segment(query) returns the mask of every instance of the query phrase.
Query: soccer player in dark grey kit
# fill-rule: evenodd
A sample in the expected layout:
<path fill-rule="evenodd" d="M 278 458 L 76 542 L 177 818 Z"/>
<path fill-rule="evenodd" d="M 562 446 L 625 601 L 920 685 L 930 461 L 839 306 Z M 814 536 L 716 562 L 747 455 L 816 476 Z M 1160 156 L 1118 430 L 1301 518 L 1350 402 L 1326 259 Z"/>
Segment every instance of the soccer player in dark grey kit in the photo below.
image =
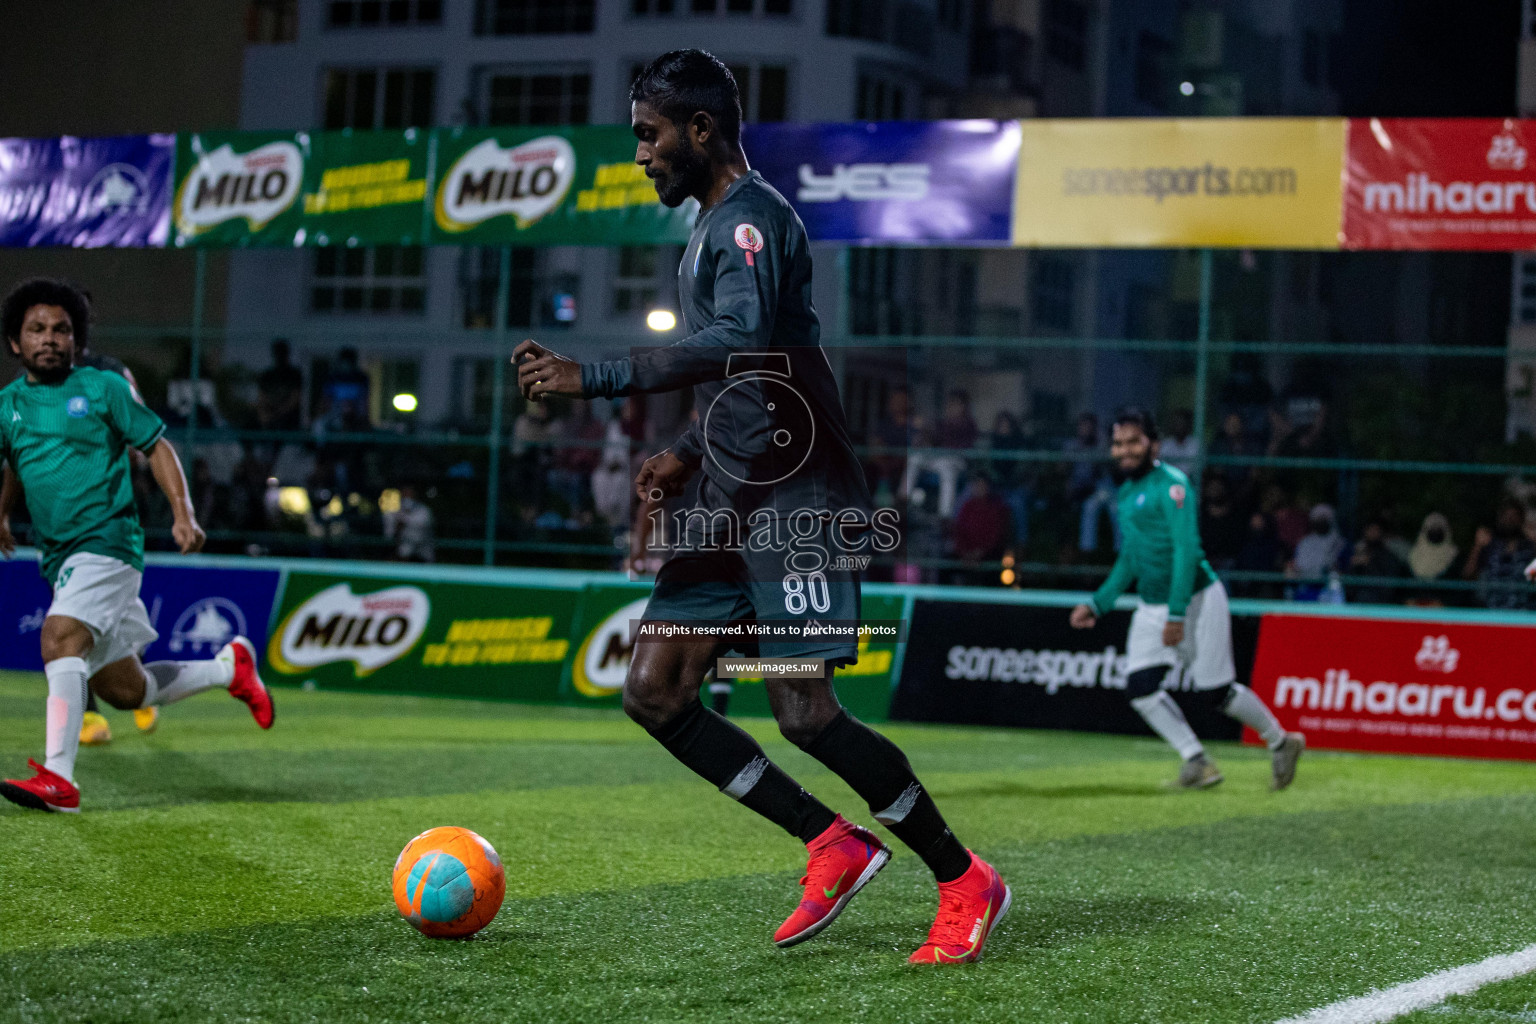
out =
<path fill-rule="evenodd" d="M 811 302 L 812 266 L 804 227 L 788 202 L 749 167 L 740 143 L 740 103 L 736 83 L 722 62 L 699 50 L 678 50 L 660 56 L 642 71 L 630 89 L 637 158 L 669 208 L 694 197 L 701 207 L 678 273 L 685 337 L 676 344 L 584 366 L 526 340 L 514 352 L 523 394 L 611 397 L 692 387 L 700 418 L 673 446 L 645 462 L 635 482 L 640 496 L 678 494 L 696 471 L 702 472 L 686 540 L 659 569 L 645 623 L 854 621 L 859 615 L 859 576 L 818 554 L 868 541 L 876 515 L 849 438 L 837 386 L 819 342 L 819 323 Z M 625 710 L 681 762 L 731 796 L 805 842 L 810 852 L 802 901 L 773 937 L 781 947 L 805 941 L 826 927 L 891 855 L 875 834 L 837 815 L 772 763 L 753 738 L 699 702 L 699 687 L 720 646 L 715 639 L 659 640 L 641 637 L 636 644 L 624 691 Z M 825 659 L 826 678 L 768 678 L 770 704 L 784 736 L 846 781 L 867 803 L 873 815 L 926 862 L 940 885 L 939 915 L 912 962 L 951 963 L 975 960 L 1012 897 L 996 870 L 957 841 L 900 749 L 841 708 L 830 681 L 833 667 L 856 661 L 855 641 L 803 638 L 796 642 L 761 642 L 758 654 Z"/>

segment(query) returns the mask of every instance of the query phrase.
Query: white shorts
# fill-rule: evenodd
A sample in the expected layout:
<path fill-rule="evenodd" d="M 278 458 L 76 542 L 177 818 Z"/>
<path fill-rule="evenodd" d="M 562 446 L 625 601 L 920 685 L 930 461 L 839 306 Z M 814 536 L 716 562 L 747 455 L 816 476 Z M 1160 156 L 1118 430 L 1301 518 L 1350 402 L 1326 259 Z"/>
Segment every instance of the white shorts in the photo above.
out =
<path fill-rule="evenodd" d="M 1162 635 L 1170 613 L 1167 605 L 1142 604 L 1133 613 L 1127 645 L 1127 672 L 1133 672 L 1156 666 L 1184 667 L 1191 685 L 1194 690 L 1214 689 L 1234 682 L 1236 677 L 1232 646 L 1230 611 L 1227 594 L 1222 583 L 1217 581 L 1195 594 L 1190 601 L 1184 621 L 1184 639 L 1176 648 L 1164 645 Z"/>
<path fill-rule="evenodd" d="M 92 677 L 104 667 L 125 658 L 137 656 L 159 637 L 139 596 L 142 574 L 131 566 L 116 559 L 92 553 L 77 553 L 67 558 L 60 570 L 47 616 L 64 616 L 83 622 L 92 632 L 93 647 L 85 656 L 88 677 Z"/>

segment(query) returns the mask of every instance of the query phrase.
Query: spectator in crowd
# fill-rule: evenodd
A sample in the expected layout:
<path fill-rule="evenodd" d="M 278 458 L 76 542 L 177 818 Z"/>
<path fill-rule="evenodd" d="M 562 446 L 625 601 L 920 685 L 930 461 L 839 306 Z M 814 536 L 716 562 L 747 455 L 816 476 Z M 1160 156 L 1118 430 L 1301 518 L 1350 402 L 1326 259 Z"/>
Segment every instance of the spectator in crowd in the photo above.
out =
<path fill-rule="evenodd" d="M 1075 436 L 1063 447 L 1069 453 L 1091 455 L 1095 457 L 1074 462 L 1069 474 L 1067 488 L 1069 500 L 1077 506 L 1079 522 L 1078 550 L 1084 553 L 1095 552 L 1099 546 L 1099 524 L 1101 515 L 1108 514 L 1115 534 L 1115 545 L 1118 550 L 1119 539 L 1115 500 L 1116 486 L 1099 446 L 1099 425 L 1097 416 L 1091 412 L 1084 412 L 1078 417 Z"/>
<path fill-rule="evenodd" d="M 303 386 L 303 373 L 289 361 L 291 357 L 290 343 L 284 339 L 275 339 L 271 345 L 272 364 L 257 376 L 256 418 L 259 429 L 293 431 L 301 429 Z"/>
<path fill-rule="evenodd" d="M 513 460 L 516 486 L 529 505 L 538 506 L 542 504 L 548 480 L 548 472 L 553 463 L 552 443 L 560 437 L 558 422 L 554 418 L 552 406 L 548 401 L 528 401 L 514 421 L 510 454 Z"/>
<path fill-rule="evenodd" d="M 1331 455 L 1333 448 L 1330 429 L 1330 390 L 1326 383 L 1327 370 L 1320 366 L 1303 366 L 1298 368 L 1296 376 L 1273 410 L 1269 454 L 1285 457 L 1321 457 Z"/>
<path fill-rule="evenodd" d="M 396 542 L 395 556 L 401 561 L 429 563 L 435 561 L 435 518 L 432 509 L 420 499 L 414 484 L 404 484 L 399 488 L 400 500 L 398 511 L 383 514 L 384 534 Z"/>
<path fill-rule="evenodd" d="M 1353 548 L 1348 565 L 1349 575 L 1386 578 L 1399 578 L 1407 575 L 1407 568 L 1386 544 L 1387 524 L 1381 516 L 1370 519 Z M 1383 604 L 1396 602 L 1400 595 L 1398 590 L 1388 585 L 1367 584 L 1352 588 L 1351 600 L 1355 602 Z"/>
<path fill-rule="evenodd" d="M 1017 459 L 999 457 L 992 460 L 990 472 L 996 484 L 996 492 L 1007 506 L 1010 514 L 1010 543 L 1024 544 L 1028 535 L 1029 507 L 1034 496 L 1026 463 Z M 1003 457 L 1027 448 L 1027 439 L 1018 418 L 1006 411 L 1000 411 L 996 416 L 987 442 L 990 450 Z"/>
<path fill-rule="evenodd" d="M 992 489 L 987 474 L 975 473 L 971 478 L 966 498 L 961 504 L 954 518 L 952 532 L 955 556 L 964 561 L 981 562 L 1000 558 L 1007 545 L 1009 537 L 1009 508 Z"/>
<path fill-rule="evenodd" d="M 1200 441 L 1193 436 L 1193 415 L 1190 410 L 1180 408 L 1169 417 L 1167 433 L 1160 439 L 1160 459 L 1188 474 L 1193 474 L 1200 455 Z"/>
<path fill-rule="evenodd" d="M 1230 370 L 1219 394 L 1220 407 L 1238 415 L 1249 438 L 1259 447 L 1264 446 L 1264 435 L 1274 398 L 1274 392 L 1265 373 L 1261 358 L 1257 353 L 1241 352 L 1233 354 Z"/>
<path fill-rule="evenodd" d="M 1233 568 L 1246 539 L 1247 525 L 1235 505 L 1227 482 L 1221 476 L 1212 476 L 1204 481 L 1199 529 L 1205 552 L 1213 567 L 1219 571 Z"/>
<path fill-rule="evenodd" d="M 372 429 L 369 414 L 371 383 L 367 374 L 360 368 L 358 352 L 355 348 L 348 346 L 340 349 L 334 362 L 329 367 L 321 386 L 319 414 L 317 420 L 324 430 L 339 432 L 360 432 Z"/>
<path fill-rule="evenodd" d="M 1263 454 L 1260 448 L 1250 437 L 1242 416 L 1236 412 L 1228 412 L 1223 419 L 1219 433 L 1212 443 L 1211 454 L 1217 457 L 1248 458 Z M 1250 465 L 1223 465 L 1214 470 L 1230 484 L 1233 501 L 1240 505 L 1246 505 L 1252 498 L 1252 492 L 1255 480 L 1255 468 Z"/>
<path fill-rule="evenodd" d="M 566 442 L 581 442 L 577 444 L 568 443 L 556 450 L 550 474 L 550 486 L 564 499 L 571 515 L 586 507 L 590 477 L 602 458 L 602 447 L 605 436 L 605 425 L 592 414 L 589 402 L 578 400 L 573 403 L 572 414 L 561 430 Z"/>
<path fill-rule="evenodd" d="M 913 425 L 910 418 L 909 395 L 905 388 L 898 387 L 891 390 L 887 397 L 885 411 L 876 424 L 871 441 L 872 445 L 889 450 L 872 455 L 866 470 L 872 493 L 881 489 L 882 484 L 893 491 L 902 485 L 906 469 L 906 452 L 912 442 Z"/>
<path fill-rule="evenodd" d="M 1453 540 L 1448 518 L 1443 513 L 1433 512 L 1425 517 L 1418 535 L 1408 555 L 1408 568 L 1414 579 L 1421 581 L 1437 581 L 1448 579 L 1460 550 Z"/>
<path fill-rule="evenodd" d="M 962 456 L 937 454 L 931 449 L 938 448 L 936 430 L 920 420 L 913 420 L 914 451 L 907 460 L 906 474 L 901 492 L 902 497 L 908 497 L 917 505 L 926 506 L 927 491 L 936 487 L 938 494 L 936 513 L 943 520 L 953 515 L 958 487 L 965 470 L 965 460 Z"/>
<path fill-rule="evenodd" d="M 1323 588 L 1321 581 L 1331 573 L 1337 571 L 1347 548 L 1346 541 L 1337 528 L 1336 515 L 1332 506 L 1320 503 L 1313 506 L 1309 516 L 1309 533 L 1297 543 L 1290 567 L 1291 573 L 1301 581 L 1294 592 L 1297 600 L 1315 600 Z"/>
<path fill-rule="evenodd" d="M 1536 546 L 1525 533 L 1526 509 L 1517 499 L 1508 496 L 1499 503 L 1493 527 L 1479 527 L 1471 550 L 1462 570 L 1463 579 L 1479 581 L 1478 597 L 1485 607 L 1507 610 L 1524 610 L 1531 607 L 1531 589 L 1524 576 L 1525 567 L 1536 557 Z"/>
<path fill-rule="evenodd" d="M 1248 518 L 1248 525 L 1234 565 L 1236 570 L 1247 573 L 1278 573 L 1282 571 L 1287 558 L 1286 546 L 1279 540 L 1272 522 L 1263 512 L 1255 511 Z M 1278 595 L 1279 589 L 1275 583 L 1264 581 L 1246 581 L 1240 584 L 1244 596 L 1263 597 L 1273 597 Z"/>
<path fill-rule="evenodd" d="M 936 440 L 938 447 L 962 450 L 975 448 L 980 433 L 971 411 L 969 394 L 963 389 L 954 389 L 947 396 L 943 413 L 937 425 Z"/>
<path fill-rule="evenodd" d="M 1309 532 L 1309 516 L 1305 505 L 1277 484 L 1271 484 L 1266 488 L 1260 509 L 1270 517 L 1278 538 L 1289 554 L 1295 551 L 1297 545 Z"/>

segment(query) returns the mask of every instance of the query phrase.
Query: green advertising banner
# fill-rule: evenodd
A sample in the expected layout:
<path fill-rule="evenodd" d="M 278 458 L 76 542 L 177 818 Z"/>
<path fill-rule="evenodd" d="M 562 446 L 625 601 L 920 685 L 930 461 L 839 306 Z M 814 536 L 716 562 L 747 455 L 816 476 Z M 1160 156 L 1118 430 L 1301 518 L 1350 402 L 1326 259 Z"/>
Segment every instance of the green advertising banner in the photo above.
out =
<path fill-rule="evenodd" d="M 431 134 L 411 128 L 403 131 L 286 133 L 221 132 L 178 135 L 172 237 L 176 246 L 265 246 L 419 244 L 424 241 Z"/>
<path fill-rule="evenodd" d="M 635 140 L 629 129 L 620 125 L 583 127 L 438 130 L 433 208 L 434 242 L 449 244 L 565 245 L 640 245 L 686 243 L 698 205 L 690 200 L 674 210 L 660 204 L 652 183 L 634 162 Z"/>
<path fill-rule="evenodd" d="M 541 588 L 353 577 L 290 571 L 266 654 L 274 681 L 303 682 L 312 680 L 322 688 L 544 702 L 560 700 L 562 674 L 572 646 L 569 631 L 582 593 L 578 588 Z"/>
<path fill-rule="evenodd" d="M 568 703 L 617 706 L 631 657 L 630 622 L 641 617 L 652 588 L 649 583 L 607 585 L 587 584 L 571 634 L 575 647 L 561 690 Z M 861 636 L 858 663 L 837 670 L 834 683 L 838 697 L 854 716 L 866 721 L 887 720 L 894 682 L 895 642 L 871 642 L 867 636 Z M 731 705 L 732 715 L 771 716 L 762 678 L 737 678 Z M 899 620 L 903 615 L 902 597 L 865 595 L 862 600 L 861 620 Z"/>

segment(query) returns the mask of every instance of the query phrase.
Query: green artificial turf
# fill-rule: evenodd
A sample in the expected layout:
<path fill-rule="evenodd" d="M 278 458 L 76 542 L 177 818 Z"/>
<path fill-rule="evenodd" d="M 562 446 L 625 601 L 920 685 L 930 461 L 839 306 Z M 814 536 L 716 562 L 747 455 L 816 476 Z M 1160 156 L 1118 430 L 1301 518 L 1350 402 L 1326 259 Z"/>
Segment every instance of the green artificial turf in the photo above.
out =
<path fill-rule="evenodd" d="M 930 876 L 905 848 L 823 936 L 788 951 L 771 946 L 770 932 L 796 904 L 804 851 L 789 837 L 710 789 L 617 713 L 280 690 L 276 729 L 260 733 L 240 704 L 212 693 L 168 709 L 156 734 L 138 735 L 128 715 L 111 713 L 116 742 L 80 754 L 83 813 L 73 817 L 0 809 L 0 1021 L 749 1021 L 1020 1022 L 1270 1021 L 1535 942 L 1536 797 L 1530 765 L 1308 753 L 1292 791 L 1267 792 L 1267 754 L 1251 747 L 1215 746 L 1227 783 L 1202 794 L 1167 788 L 1176 760 L 1153 738 L 893 725 L 885 729 L 906 751 L 962 839 L 996 864 L 1014 889 L 1014 906 L 977 966 L 915 969 L 903 959 L 924 937 L 937 901 Z M 507 865 L 507 900 L 497 920 L 471 941 L 429 941 L 398 918 L 389 895 L 389 870 L 401 846 L 425 827 L 469 826 L 494 843 Z M 0 673 L 0 772 L 17 775 L 42 742 L 42 677 Z M 1536 1019 L 1536 981 L 1520 978 L 1403 1019 L 1417 1024 Z M 831 805 L 866 825 L 870 814 L 842 783 L 778 738 L 770 721 L 744 721 L 775 758 Z"/>

